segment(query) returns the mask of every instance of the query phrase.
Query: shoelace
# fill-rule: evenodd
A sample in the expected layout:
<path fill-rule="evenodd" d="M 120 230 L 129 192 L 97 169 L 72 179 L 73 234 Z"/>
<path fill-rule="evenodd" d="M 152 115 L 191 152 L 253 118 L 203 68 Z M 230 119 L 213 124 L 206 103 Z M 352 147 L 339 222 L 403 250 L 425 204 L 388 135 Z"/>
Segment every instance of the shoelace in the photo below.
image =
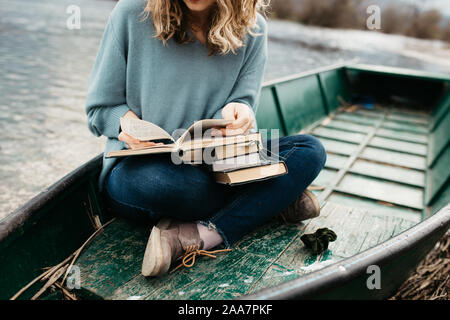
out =
<path fill-rule="evenodd" d="M 218 257 L 214 254 L 225 252 L 229 252 L 233 250 L 231 249 L 224 249 L 214 250 L 210 251 L 201 249 L 199 244 L 195 245 L 192 245 L 187 247 L 185 252 L 183 256 L 181 258 L 181 263 L 171 271 L 171 273 L 183 266 L 188 268 L 192 267 L 195 263 L 197 255 L 198 256 L 207 256 L 211 258 L 215 258 Z"/>

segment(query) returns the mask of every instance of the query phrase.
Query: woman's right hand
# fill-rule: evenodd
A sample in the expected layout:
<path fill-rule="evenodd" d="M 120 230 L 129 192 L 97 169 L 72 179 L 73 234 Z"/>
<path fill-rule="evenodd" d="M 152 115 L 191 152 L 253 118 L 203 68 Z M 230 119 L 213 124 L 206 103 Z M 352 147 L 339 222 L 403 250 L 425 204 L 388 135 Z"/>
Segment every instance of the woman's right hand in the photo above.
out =
<path fill-rule="evenodd" d="M 142 141 L 133 137 L 129 135 L 123 131 L 122 130 L 118 136 L 118 140 L 124 142 L 129 149 L 137 149 L 146 148 L 162 144 L 163 143 L 158 143 L 146 141 Z M 139 119 L 139 118 L 133 111 L 129 110 L 128 112 L 123 115 L 123 118 L 134 118 Z"/>

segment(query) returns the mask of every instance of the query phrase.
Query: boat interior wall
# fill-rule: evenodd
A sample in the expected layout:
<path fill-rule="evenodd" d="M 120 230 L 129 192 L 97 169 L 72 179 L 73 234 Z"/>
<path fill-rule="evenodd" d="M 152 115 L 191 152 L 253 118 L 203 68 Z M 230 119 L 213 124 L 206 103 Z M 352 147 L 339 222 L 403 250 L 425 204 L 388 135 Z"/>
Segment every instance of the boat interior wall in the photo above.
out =
<path fill-rule="evenodd" d="M 434 131 L 436 127 L 444 117 L 447 112 L 450 108 L 450 82 L 446 84 L 446 88 L 443 93 L 441 98 L 438 102 L 435 107 L 432 111 L 431 116 L 432 117 L 430 123 L 430 131 Z"/>
<path fill-rule="evenodd" d="M 268 129 L 279 129 L 279 136 L 285 136 L 287 135 L 284 122 L 281 113 L 278 97 L 275 86 L 268 86 L 262 88 L 256 115 L 259 128 Z M 270 130 L 267 135 L 270 139 Z"/>
<path fill-rule="evenodd" d="M 350 102 L 352 94 L 352 90 L 349 82 L 348 75 L 345 68 L 341 68 L 333 70 L 325 71 L 318 74 L 323 90 L 325 98 L 325 102 L 328 112 L 329 113 L 336 110 L 337 108 Z"/>
<path fill-rule="evenodd" d="M 373 99 L 379 103 L 389 103 L 396 99 L 400 102 L 408 104 L 408 109 L 413 110 L 431 111 L 438 101 L 442 94 L 445 90 L 448 82 L 444 81 L 437 81 L 434 79 L 418 77 L 406 77 L 403 75 L 395 75 L 397 74 L 367 72 L 362 70 L 355 70 L 348 67 L 347 72 L 349 80 L 352 86 L 359 95 L 370 95 Z"/>
<path fill-rule="evenodd" d="M 266 129 L 280 129 L 280 136 L 291 135 L 309 127 L 314 123 L 336 110 L 338 106 L 349 103 L 351 99 L 351 90 L 344 68 L 339 68 L 284 81 L 273 84 L 273 83 L 263 87 L 256 115 L 259 127 Z"/>
<path fill-rule="evenodd" d="M 310 76 L 282 83 L 275 86 L 279 99 L 280 106 L 287 133 L 289 135 L 297 133 L 316 121 L 326 116 L 326 109 L 324 106 L 323 100 L 319 83 L 319 77 L 313 75 Z M 302 90 L 298 90 L 298 88 L 302 88 Z"/>
<path fill-rule="evenodd" d="M 101 209 L 96 196 L 96 181 L 99 173 L 102 157 L 98 156 L 89 162 L 63 178 L 65 184 L 58 183 L 49 188 L 45 194 L 39 195 L 30 201 L 27 207 L 21 208 L 0 222 L 0 261 L 5 262 L 0 264 L 0 295 L 0 299 L 8 299 L 34 277 L 42 273 L 42 268 L 58 264 L 77 249 L 94 231 L 101 219 Z M 31 298 L 33 287 L 20 298 L 22 299 Z M 32 213 L 27 216 L 27 211 Z M 39 289 L 41 284 L 36 284 Z M 28 219 L 23 219 L 26 215 Z"/>
<path fill-rule="evenodd" d="M 428 186 L 425 198 L 426 205 L 431 206 L 431 213 L 435 213 L 450 201 L 449 189 L 450 173 L 449 167 L 450 161 L 450 90 L 447 90 L 443 97 L 432 112 L 430 130 L 430 138 L 428 156 L 427 162 L 428 168 L 427 184 Z"/>
<path fill-rule="evenodd" d="M 433 125 L 430 129 L 430 144 L 428 161 L 428 165 L 432 166 L 447 147 L 450 140 L 450 136 L 448 135 L 450 126 L 450 99 L 447 100 L 445 104 L 438 105 L 437 110 L 434 117 L 432 116 L 433 121 Z"/>

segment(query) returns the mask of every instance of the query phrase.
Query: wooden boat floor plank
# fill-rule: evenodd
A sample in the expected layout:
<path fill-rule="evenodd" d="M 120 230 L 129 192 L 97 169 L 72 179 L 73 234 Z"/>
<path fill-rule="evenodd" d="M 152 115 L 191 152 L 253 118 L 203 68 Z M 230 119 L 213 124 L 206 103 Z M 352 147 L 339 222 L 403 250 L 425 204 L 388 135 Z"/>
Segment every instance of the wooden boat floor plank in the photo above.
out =
<path fill-rule="evenodd" d="M 324 187 L 328 185 L 333 179 L 337 173 L 337 171 L 335 170 L 324 168 L 317 177 L 312 183 L 313 186 L 319 186 Z"/>
<path fill-rule="evenodd" d="M 338 154 L 345 155 L 350 155 L 354 153 L 358 146 L 358 144 L 344 142 L 323 138 L 319 138 L 322 143 L 327 151 Z"/>
<path fill-rule="evenodd" d="M 140 273 L 142 259 L 150 229 L 138 226 L 122 219 L 118 219 L 105 228 L 104 232 L 97 237 L 80 256 L 76 264 L 80 267 L 82 288 L 99 297 L 106 299 L 110 298 L 115 290 Z"/>
<path fill-rule="evenodd" d="M 366 147 L 361 154 L 360 158 L 398 166 L 410 168 L 420 170 L 426 170 L 426 158 L 422 156 L 406 154 L 401 152 L 386 150 L 378 148 L 370 147 Z"/>
<path fill-rule="evenodd" d="M 377 178 L 385 179 L 386 180 L 408 184 L 415 186 L 421 187 L 425 187 L 425 173 L 421 171 L 388 165 L 370 161 L 359 159 L 353 164 L 354 165 L 350 168 L 350 172 Z"/>
<path fill-rule="evenodd" d="M 345 113 L 341 113 L 337 114 L 334 118 L 335 119 L 352 122 L 361 125 L 368 125 L 373 126 L 379 121 L 378 117 L 363 117 L 360 115 L 352 113 L 347 112 Z"/>
<path fill-rule="evenodd" d="M 428 120 L 431 118 L 430 117 L 429 113 L 422 111 L 413 111 L 415 110 L 400 108 L 394 107 L 390 109 L 392 110 L 391 114 L 396 116 L 400 116 L 407 119 L 421 119 Z"/>
<path fill-rule="evenodd" d="M 373 214 L 365 210 L 358 210 L 329 202 L 324 206 L 320 217 L 298 225 L 285 224 L 279 219 L 275 219 L 247 236 L 236 245 L 230 253 L 218 254 L 216 259 L 202 257 L 197 259 L 195 267 L 181 269 L 158 278 L 146 278 L 139 274 L 148 234 L 148 228 L 139 227 L 126 221 L 119 219 L 105 229 L 103 233 L 97 237 L 80 257 L 77 263 L 81 270 L 82 290 L 103 299 L 224 299 L 235 298 L 266 286 L 273 286 L 277 281 L 282 282 L 309 272 L 346 257 L 352 256 L 366 246 L 375 244 L 388 238 L 393 233 L 396 226 L 402 230 L 411 225 L 411 221 L 399 226 L 401 218 Z M 337 232 L 338 238 L 320 258 L 313 255 L 303 245 L 299 238 L 303 233 L 311 233 L 321 227 L 327 227 Z M 396 221 L 386 221 L 392 218 Z"/>
<path fill-rule="evenodd" d="M 402 122 L 413 124 L 417 124 L 421 126 L 427 126 L 429 121 L 428 117 L 411 116 L 407 116 L 403 114 L 393 113 L 387 117 L 388 120 Z"/>
<path fill-rule="evenodd" d="M 422 144 L 410 142 L 400 141 L 398 140 L 374 136 L 369 144 L 371 146 L 388 149 L 396 151 L 408 153 L 417 155 L 426 156 L 427 154 L 427 146 Z"/>
<path fill-rule="evenodd" d="M 316 136 L 321 137 L 333 139 L 341 141 L 349 142 L 354 143 L 361 143 L 364 138 L 365 138 L 365 134 L 354 132 L 352 132 L 336 129 L 324 127 L 318 127 L 312 131 L 312 134 Z"/>
<path fill-rule="evenodd" d="M 421 188 L 407 186 L 399 184 L 352 174 L 346 174 L 337 187 L 336 190 L 355 195 L 392 203 L 416 209 L 423 209 L 423 189 Z"/>
<path fill-rule="evenodd" d="M 247 292 L 258 278 L 263 274 L 285 249 L 298 232 L 295 226 L 289 226 L 280 221 L 272 221 L 248 235 L 235 246 L 231 252 L 222 255 L 218 254 L 217 259 L 201 258 L 197 261 L 195 267 L 189 269 L 185 268 L 173 273 L 172 276 L 176 277 L 177 274 L 184 273 L 195 281 L 190 281 L 183 286 L 182 293 L 178 292 L 174 297 L 174 291 L 171 284 L 167 287 L 163 286 L 153 293 L 145 297 L 147 299 L 179 299 L 181 294 L 183 299 L 227 299 L 239 297 Z M 179 282 L 176 279 L 173 283 Z"/>
<path fill-rule="evenodd" d="M 419 223 L 421 220 L 421 211 L 416 209 L 407 209 L 403 207 L 396 206 L 390 203 L 354 196 L 337 192 L 333 192 L 330 196 L 328 201 L 333 203 L 340 204 L 350 207 L 354 207 L 369 211 L 378 215 L 385 215 L 397 217 L 403 220 L 408 221 L 412 223 Z"/>
<path fill-rule="evenodd" d="M 258 282 L 252 287 L 251 292 L 267 287 L 274 286 L 299 277 L 356 254 L 391 238 L 393 233 L 397 233 L 411 227 L 416 223 L 409 220 L 405 222 L 402 218 L 376 214 L 370 211 L 358 209 L 336 204 L 328 201 L 318 218 L 310 220 L 306 224 L 299 226 L 299 235 L 268 270 Z M 330 243 L 327 251 L 318 256 L 311 253 L 304 245 L 300 239 L 301 234 L 311 233 L 322 227 L 326 227 L 337 232 L 337 240 Z"/>
<path fill-rule="evenodd" d="M 81 269 L 83 289 L 105 299 L 127 299 L 131 297 L 139 297 L 143 299 L 196 299 L 231 298 L 244 294 L 252 284 L 252 279 L 256 280 L 274 261 L 298 232 L 296 226 L 289 226 L 279 221 L 273 221 L 252 233 L 239 242 L 230 253 L 217 255 L 217 259 L 198 258 L 194 268 L 185 268 L 158 278 L 146 278 L 140 275 L 141 264 L 148 236 L 148 231 L 144 230 L 137 231 L 138 227 L 123 220 L 119 220 L 108 227 L 103 234 L 98 237 L 82 255 L 77 262 Z"/>
<path fill-rule="evenodd" d="M 418 133 L 414 133 L 402 131 L 398 131 L 390 129 L 384 128 L 379 128 L 376 134 L 376 136 L 384 137 L 387 138 L 403 140 L 413 142 L 425 144 L 428 142 L 428 138 L 426 134 Z"/>
<path fill-rule="evenodd" d="M 348 158 L 350 157 L 337 154 L 332 154 L 334 153 L 327 152 L 327 158 L 325 166 L 327 168 L 335 169 L 339 169 L 343 168 L 348 160 Z"/>
<path fill-rule="evenodd" d="M 385 128 L 392 129 L 398 131 L 404 131 L 408 132 L 417 133 L 427 134 L 429 129 L 425 126 L 420 125 L 416 124 L 411 124 L 403 123 L 392 121 L 385 121 L 382 126 Z"/>
<path fill-rule="evenodd" d="M 382 117 L 382 113 L 388 109 L 385 108 L 378 108 L 374 109 L 358 109 L 354 111 L 350 111 L 344 112 L 344 113 L 356 115 L 363 117 L 369 117 L 380 118 Z"/>
<path fill-rule="evenodd" d="M 351 122 L 339 120 L 337 119 L 333 119 L 332 121 L 324 125 L 323 126 L 323 127 L 330 128 L 346 130 L 364 133 L 368 133 L 371 129 L 371 127 L 366 125 L 362 125 Z"/>

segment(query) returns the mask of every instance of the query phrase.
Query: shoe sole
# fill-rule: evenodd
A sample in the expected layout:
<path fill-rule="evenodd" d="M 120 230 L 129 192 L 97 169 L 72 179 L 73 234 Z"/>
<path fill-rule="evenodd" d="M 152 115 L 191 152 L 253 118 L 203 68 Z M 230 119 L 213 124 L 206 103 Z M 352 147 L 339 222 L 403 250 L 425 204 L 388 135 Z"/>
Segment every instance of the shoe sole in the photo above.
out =
<path fill-rule="evenodd" d="M 143 260 L 141 274 L 144 276 L 154 276 L 159 274 L 162 266 L 162 258 L 161 235 L 161 230 L 165 230 L 170 226 L 171 220 L 169 219 L 162 219 L 157 225 L 153 227 L 148 241 L 146 247 Z"/>

